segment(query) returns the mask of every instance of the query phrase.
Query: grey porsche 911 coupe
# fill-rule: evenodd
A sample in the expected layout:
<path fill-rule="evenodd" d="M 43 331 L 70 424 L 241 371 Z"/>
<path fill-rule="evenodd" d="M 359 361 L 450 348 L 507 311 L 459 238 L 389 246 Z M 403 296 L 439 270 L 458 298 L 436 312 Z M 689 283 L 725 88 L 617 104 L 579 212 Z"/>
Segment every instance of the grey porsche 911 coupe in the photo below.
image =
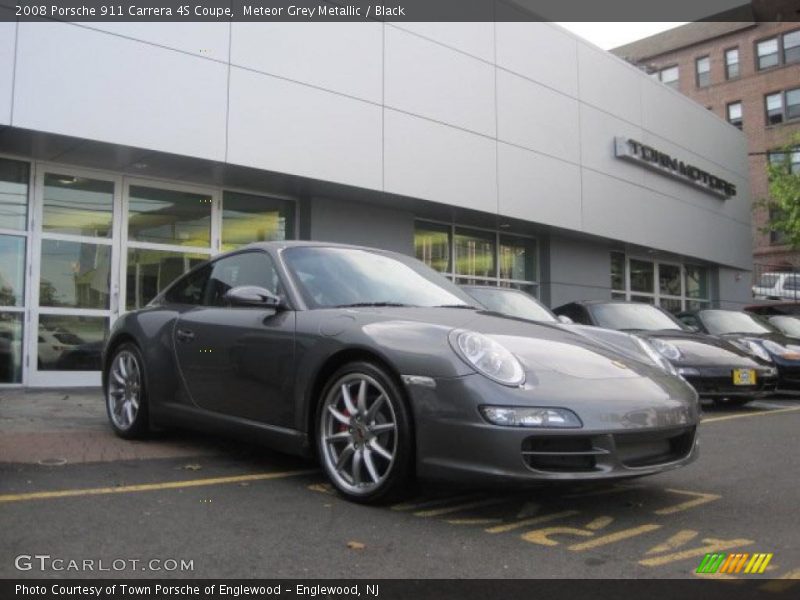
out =
<path fill-rule="evenodd" d="M 146 307 L 116 320 L 103 353 L 103 382 L 110 423 L 117 434 L 128 439 L 144 435 L 150 428 L 177 425 L 256 439 L 282 451 L 316 456 L 333 485 L 344 497 L 361 502 L 375 502 L 399 495 L 413 476 L 451 480 L 522 483 L 549 480 L 593 480 L 646 475 L 685 465 L 695 458 L 699 406 L 696 392 L 682 379 L 554 325 L 512 319 L 473 307 L 471 299 L 453 283 L 415 259 L 391 252 L 360 247 L 309 242 L 258 243 L 211 259 L 175 281 Z"/>

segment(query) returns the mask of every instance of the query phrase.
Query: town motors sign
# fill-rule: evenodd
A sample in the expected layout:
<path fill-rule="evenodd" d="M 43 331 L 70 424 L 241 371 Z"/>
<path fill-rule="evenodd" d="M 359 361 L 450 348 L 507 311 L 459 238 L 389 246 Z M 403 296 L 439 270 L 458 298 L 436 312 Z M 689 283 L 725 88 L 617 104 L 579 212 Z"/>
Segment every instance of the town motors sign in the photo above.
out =
<path fill-rule="evenodd" d="M 633 162 L 652 170 L 692 185 L 718 197 L 726 199 L 736 195 L 736 187 L 733 183 L 645 144 L 631 138 L 616 136 L 615 141 L 615 156 L 626 161 Z"/>

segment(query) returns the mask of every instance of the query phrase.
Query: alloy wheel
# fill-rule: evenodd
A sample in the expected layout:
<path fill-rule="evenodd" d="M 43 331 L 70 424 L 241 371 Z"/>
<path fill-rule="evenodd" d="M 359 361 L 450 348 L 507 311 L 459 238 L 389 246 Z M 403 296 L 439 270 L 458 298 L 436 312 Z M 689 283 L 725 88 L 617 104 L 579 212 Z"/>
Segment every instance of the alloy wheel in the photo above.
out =
<path fill-rule="evenodd" d="M 135 422 L 140 408 L 142 388 L 141 373 L 137 358 L 130 350 L 121 350 L 114 358 L 108 375 L 107 392 L 109 407 L 109 414 L 115 426 L 120 430 L 125 431 L 131 428 Z"/>

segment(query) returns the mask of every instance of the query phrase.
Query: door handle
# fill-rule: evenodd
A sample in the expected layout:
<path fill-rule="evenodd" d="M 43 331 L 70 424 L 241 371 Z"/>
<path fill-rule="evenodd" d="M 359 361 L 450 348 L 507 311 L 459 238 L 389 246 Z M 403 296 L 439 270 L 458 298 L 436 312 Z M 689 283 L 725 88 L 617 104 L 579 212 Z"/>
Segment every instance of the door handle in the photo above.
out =
<path fill-rule="evenodd" d="M 176 330 L 176 337 L 179 341 L 184 342 L 188 342 L 194 340 L 195 335 L 192 331 L 181 329 Z"/>

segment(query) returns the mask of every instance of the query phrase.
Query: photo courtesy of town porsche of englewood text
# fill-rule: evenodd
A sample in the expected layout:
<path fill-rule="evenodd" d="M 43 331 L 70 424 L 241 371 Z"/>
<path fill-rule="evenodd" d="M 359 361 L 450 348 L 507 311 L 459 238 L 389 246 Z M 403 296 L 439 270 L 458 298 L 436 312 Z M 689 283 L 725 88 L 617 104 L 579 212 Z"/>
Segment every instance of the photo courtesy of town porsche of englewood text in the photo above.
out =
<path fill-rule="evenodd" d="M 800 430 L 800 4 L 782 0 L 716 0 L 705 6 L 681 0 L 667 7 L 617 0 L 593 7 L 544 0 L 241 2 L 0 2 L 0 598 L 351 598 L 617 597 L 631 594 L 741 599 L 790 597 L 800 590 L 800 530 L 797 525 Z"/>

